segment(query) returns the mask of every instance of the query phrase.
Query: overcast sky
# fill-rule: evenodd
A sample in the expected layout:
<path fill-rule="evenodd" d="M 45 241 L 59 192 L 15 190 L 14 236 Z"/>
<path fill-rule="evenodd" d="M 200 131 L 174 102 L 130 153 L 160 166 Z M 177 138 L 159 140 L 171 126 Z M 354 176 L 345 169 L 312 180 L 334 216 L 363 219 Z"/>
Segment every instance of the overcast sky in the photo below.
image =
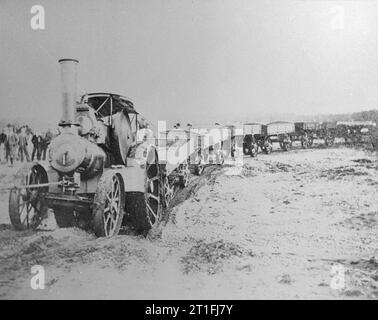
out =
<path fill-rule="evenodd" d="M 59 58 L 75 58 L 79 60 L 79 92 L 111 91 L 130 97 L 138 110 L 151 120 L 192 121 L 196 119 L 216 119 L 227 121 L 243 116 L 248 121 L 253 121 L 254 115 L 290 112 L 301 114 L 349 112 L 377 108 L 378 104 L 378 1 L 322 1 L 160 0 L 110 1 L 88 0 L 44 1 L 0 0 L 0 118 L 15 116 L 34 117 L 39 113 L 43 118 L 58 119 L 60 110 Z M 35 31 L 30 28 L 31 7 L 36 4 L 44 5 L 46 29 Z"/>

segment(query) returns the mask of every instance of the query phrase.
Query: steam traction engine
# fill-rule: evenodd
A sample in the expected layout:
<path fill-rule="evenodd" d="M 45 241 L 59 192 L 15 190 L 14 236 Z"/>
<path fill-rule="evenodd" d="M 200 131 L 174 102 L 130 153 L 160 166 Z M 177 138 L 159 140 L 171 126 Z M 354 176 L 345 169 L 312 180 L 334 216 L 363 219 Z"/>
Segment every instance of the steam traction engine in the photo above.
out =
<path fill-rule="evenodd" d="M 73 59 L 60 59 L 62 86 L 62 118 L 59 124 L 61 133 L 53 139 L 50 145 L 49 162 L 34 162 L 30 164 L 24 181 L 26 185 L 21 188 L 13 188 L 10 193 L 9 202 L 9 212 L 11 221 L 16 229 L 35 228 L 46 215 L 49 208 L 53 209 L 58 227 L 69 227 L 75 225 L 80 227 L 93 229 L 97 236 L 112 236 L 118 234 L 122 224 L 126 224 L 140 233 L 145 233 L 160 221 L 160 195 L 161 183 L 158 156 L 154 138 L 145 136 L 138 142 L 137 134 L 144 125 L 130 100 L 118 95 L 106 93 L 87 94 L 82 97 L 80 103 L 76 103 L 76 72 L 78 61 Z"/>

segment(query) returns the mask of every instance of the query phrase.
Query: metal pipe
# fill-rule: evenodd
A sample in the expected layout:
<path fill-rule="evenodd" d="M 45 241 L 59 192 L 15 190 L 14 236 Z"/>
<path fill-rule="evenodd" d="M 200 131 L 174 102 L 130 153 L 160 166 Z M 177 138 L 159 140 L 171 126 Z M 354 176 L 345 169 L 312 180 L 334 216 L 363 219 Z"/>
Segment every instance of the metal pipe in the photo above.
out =
<path fill-rule="evenodd" d="M 61 72 L 61 79 L 62 101 L 62 113 L 60 125 L 61 127 L 76 128 L 75 124 L 76 106 L 76 96 L 77 74 L 77 70 L 78 60 L 74 59 L 61 59 L 59 60 Z"/>
<path fill-rule="evenodd" d="M 37 188 L 41 188 L 56 185 L 62 185 L 62 181 L 58 181 L 60 182 L 43 183 L 39 184 L 34 184 L 17 186 L 13 185 L 14 186 L 9 186 L 3 187 L 5 186 L 0 186 L 0 190 L 8 190 L 16 188 L 17 189 L 24 189 Z"/>

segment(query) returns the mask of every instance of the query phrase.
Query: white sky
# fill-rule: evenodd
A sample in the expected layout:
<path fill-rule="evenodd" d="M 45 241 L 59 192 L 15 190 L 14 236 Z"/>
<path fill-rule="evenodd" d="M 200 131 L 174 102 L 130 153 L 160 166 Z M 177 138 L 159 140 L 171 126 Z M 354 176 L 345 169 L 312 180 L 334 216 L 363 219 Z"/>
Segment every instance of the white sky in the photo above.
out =
<path fill-rule="evenodd" d="M 59 58 L 79 58 L 79 92 L 110 91 L 128 96 L 134 101 L 136 109 L 153 121 L 162 120 L 186 122 L 207 119 L 213 119 L 222 122 L 242 117 L 251 122 L 254 116 L 263 114 L 292 113 L 304 114 L 349 112 L 377 108 L 378 102 L 378 1 L 319 1 L 165 0 L 106 1 L 92 0 L 41 1 L 0 0 L 0 118 L 15 116 L 32 117 L 40 116 L 47 119 L 59 119 L 60 107 Z M 36 4 L 44 5 L 46 15 L 46 30 L 34 32 L 30 26 L 30 8 Z"/>

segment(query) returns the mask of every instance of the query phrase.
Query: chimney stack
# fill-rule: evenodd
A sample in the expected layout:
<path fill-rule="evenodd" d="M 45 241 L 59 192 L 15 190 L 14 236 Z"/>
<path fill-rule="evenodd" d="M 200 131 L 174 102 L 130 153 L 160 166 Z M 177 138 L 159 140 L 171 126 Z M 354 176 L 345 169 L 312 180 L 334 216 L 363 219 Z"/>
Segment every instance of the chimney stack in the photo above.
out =
<path fill-rule="evenodd" d="M 61 75 L 62 104 L 62 112 L 60 126 L 76 131 L 77 129 L 75 122 L 76 108 L 76 100 L 77 70 L 77 66 L 79 61 L 75 59 L 60 59 L 58 62 L 60 63 Z"/>

